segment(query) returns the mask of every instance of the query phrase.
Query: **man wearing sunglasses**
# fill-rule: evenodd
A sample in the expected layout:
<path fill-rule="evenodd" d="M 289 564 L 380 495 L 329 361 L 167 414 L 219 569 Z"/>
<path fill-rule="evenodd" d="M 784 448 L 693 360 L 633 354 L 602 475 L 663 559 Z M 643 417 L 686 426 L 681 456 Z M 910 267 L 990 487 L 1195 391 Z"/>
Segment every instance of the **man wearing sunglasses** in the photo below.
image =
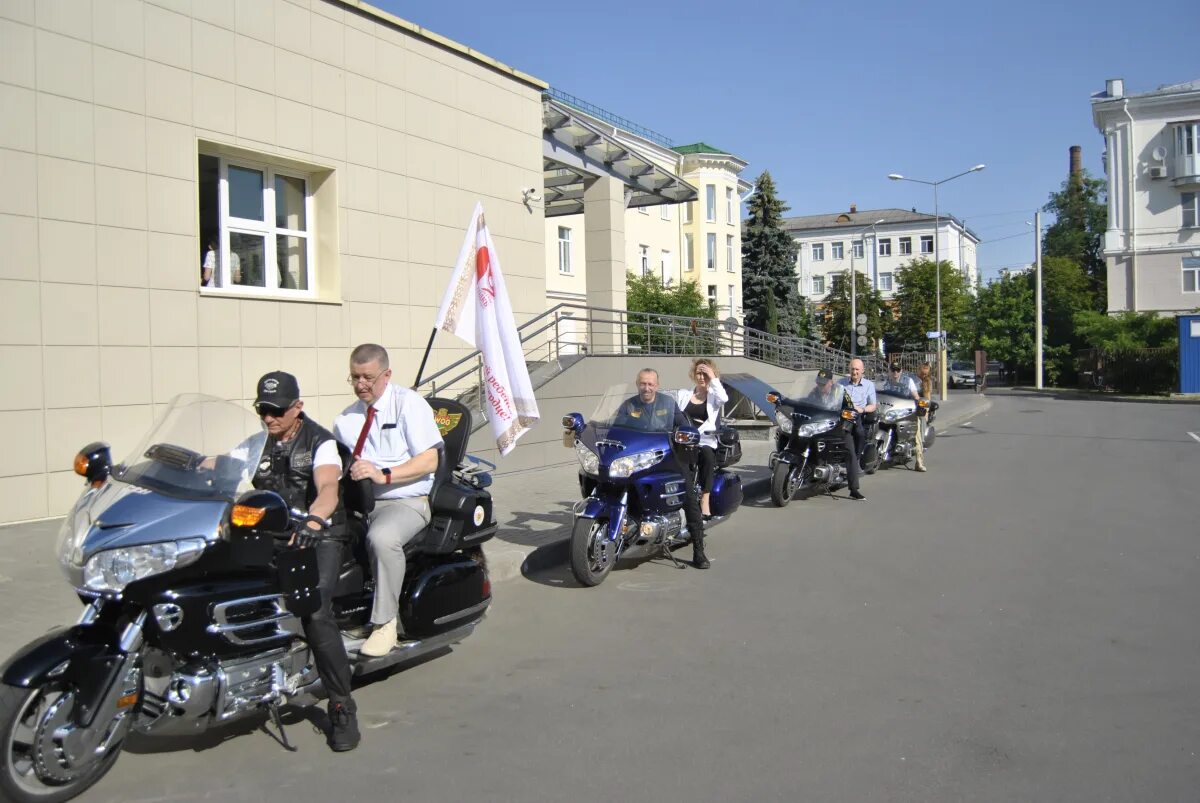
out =
<path fill-rule="evenodd" d="M 368 343 L 357 346 L 351 354 L 348 381 L 358 399 L 334 420 L 335 437 L 352 453 L 349 475 L 353 481 L 370 480 L 375 496 L 374 510 L 368 516 L 367 542 L 376 585 L 370 621 L 375 629 L 358 650 L 362 656 L 373 657 L 385 655 L 397 646 L 400 630 L 398 626 L 399 601 L 406 570 L 404 547 L 430 523 L 429 497 L 443 441 L 431 408 L 419 393 L 389 382 L 392 373 L 387 352 L 381 345 Z"/>
<path fill-rule="evenodd" d="M 916 380 L 910 375 L 903 372 L 900 364 L 892 361 L 886 388 L 912 398 L 919 403 L 921 399 Z M 918 417 L 915 433 L 915 445 L 914 449 L 915 461 L 915 472 L 925 472 L 926 468 L 924 464 L 922 421 Z"/>
<path fill-rule="evenodd" d="M 333 435 L 304 415 L 297 379 L 289 373 L 277 371 L 264 375 L 258 382 L 254 407 L 266 427 L 268 439 L 253 479 L 254 488 L 277 491 L 290 507 L 308 512 L 301 533 L 316 551 L 322 607 L 301 622 L 319 674 L 329 697 L 330 747 L 338 753 L 354 749 L 360 740 L 355 703 L 351 696 L 351 674 L 347 653 L 332 610 L 332 597 L 339 575 L 346 543 L 345 516 L 340 496 L 341 458 Z"/>

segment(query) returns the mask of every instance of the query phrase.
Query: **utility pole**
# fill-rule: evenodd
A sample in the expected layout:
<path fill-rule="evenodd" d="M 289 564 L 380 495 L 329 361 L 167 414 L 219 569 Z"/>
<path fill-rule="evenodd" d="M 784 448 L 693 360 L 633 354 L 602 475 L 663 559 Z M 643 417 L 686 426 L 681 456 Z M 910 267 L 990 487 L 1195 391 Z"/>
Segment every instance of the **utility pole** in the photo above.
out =
<path fill-rule="evenodd" d="M 1035 335 L 1036 352 L 1035 363 L 1035 386 L 1038 390 L 1043 388 L 1043 312 L 1042 279 L 1041 215 L 1039 210 L 1035 215 L 1034 221 L 1035 235 L 1035 305 L 1036 308 L 1035 321 L 1036 330 Z"/>

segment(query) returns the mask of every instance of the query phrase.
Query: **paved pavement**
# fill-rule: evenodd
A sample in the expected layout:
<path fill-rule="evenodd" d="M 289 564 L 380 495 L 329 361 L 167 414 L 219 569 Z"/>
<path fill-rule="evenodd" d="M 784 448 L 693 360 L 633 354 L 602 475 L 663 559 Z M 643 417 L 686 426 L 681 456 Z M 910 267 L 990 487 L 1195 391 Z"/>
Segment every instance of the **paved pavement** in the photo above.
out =
<path fill-rule="evenodd" d="M 1200 463 L 1200 411 L 1195 406 L 1096 402 L 997 392 L 990 408 L 943 430 L 930 454 L 930 473 L 889 470 L 864 480 L 865 503 L 839 495 L 796 502 L 781 512 L 759 497 L 712 535 L 710 572 L 652 562 L 617 570 L 597 589 L 578 589 L 561 564 L 497 583 L 494 608 L 479 631 L 448 654 L 358 689 L 366 740 L 355 753 L 333 756 L 306 722 L 290 729 L 302 752 L 290 756 L 250 726 L 188 741 L 139 740 L 87 798 L 99 801 L 402 799 L 417 801 L 802 800 L 839 801 L 1196 800 L 1200 781 L 1200 644 L 1193 624 L 1200 596 L 1195 490 Z M 9 550 L 0 595 L 11 612 L 59 587 L 48 587 L 51 544 Z M 529 479 L 510 510 L 530 540 L 553 527 Z M 24 621 L 45 628 L 55 618 L 45 611 Z M 5 652 L 17 634 L 4 625 Z"/>

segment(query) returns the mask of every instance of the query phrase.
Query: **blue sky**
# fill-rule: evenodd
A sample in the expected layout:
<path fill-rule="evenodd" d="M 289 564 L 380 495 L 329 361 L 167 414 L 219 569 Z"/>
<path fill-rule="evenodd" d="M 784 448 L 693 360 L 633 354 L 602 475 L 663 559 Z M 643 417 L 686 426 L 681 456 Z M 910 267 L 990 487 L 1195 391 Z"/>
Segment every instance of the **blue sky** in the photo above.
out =
<path fill-rule="evenodd" d="M 962 218 L 980 235 L 979 262 L 986 280 L 999 268 L 1029 263 L 1033 250 L 1032 229 L 1024 224 L 1066 177 L 1069 145 L 1082 144 L 1085 168 L 1100 177 L 1103 142 L 1091 122 L 1089 99 L 1111 77 L 1125 78 L 1127 93 L 1200 78 L 1200 59 L 1195 48 L 1195 6 L 1178 1 L 1136 4 L 1106 0 L 1058 3 L 957 1 L 828 3 L 794 2 L 660 4 L 460 1 L 435 3 L 376 0 L 377 5 L 682 143 L 702 140 L 747 159 L 749 180 L 769 169 L 793 215 L 882 207 L 933 209 L 930 187 L 885 179 L 890 172 L 936 181 L 983 162 L 988 168 L 940 188 L 940 208 Z"/>

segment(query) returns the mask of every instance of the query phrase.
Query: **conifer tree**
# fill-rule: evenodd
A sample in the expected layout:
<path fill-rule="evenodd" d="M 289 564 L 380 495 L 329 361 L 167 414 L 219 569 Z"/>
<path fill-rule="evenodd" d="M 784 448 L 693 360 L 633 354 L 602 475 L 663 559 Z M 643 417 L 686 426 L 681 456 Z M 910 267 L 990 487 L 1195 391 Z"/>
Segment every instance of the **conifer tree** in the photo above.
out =
<path fill-rule="evenodd" d="M 797 246 L 791 235 L 782 227 L 783 213 L 789 209 L 777 196 L 773 179 L 765 170 L 756 181 L 756 191 L 748 203 L 749 216 L 745 228 L 742 245 L 743 304 L 746 326 L 789 337 L 810 337 L 810 324 L 804 299 L 799 295 L 795 271 Z"/>

